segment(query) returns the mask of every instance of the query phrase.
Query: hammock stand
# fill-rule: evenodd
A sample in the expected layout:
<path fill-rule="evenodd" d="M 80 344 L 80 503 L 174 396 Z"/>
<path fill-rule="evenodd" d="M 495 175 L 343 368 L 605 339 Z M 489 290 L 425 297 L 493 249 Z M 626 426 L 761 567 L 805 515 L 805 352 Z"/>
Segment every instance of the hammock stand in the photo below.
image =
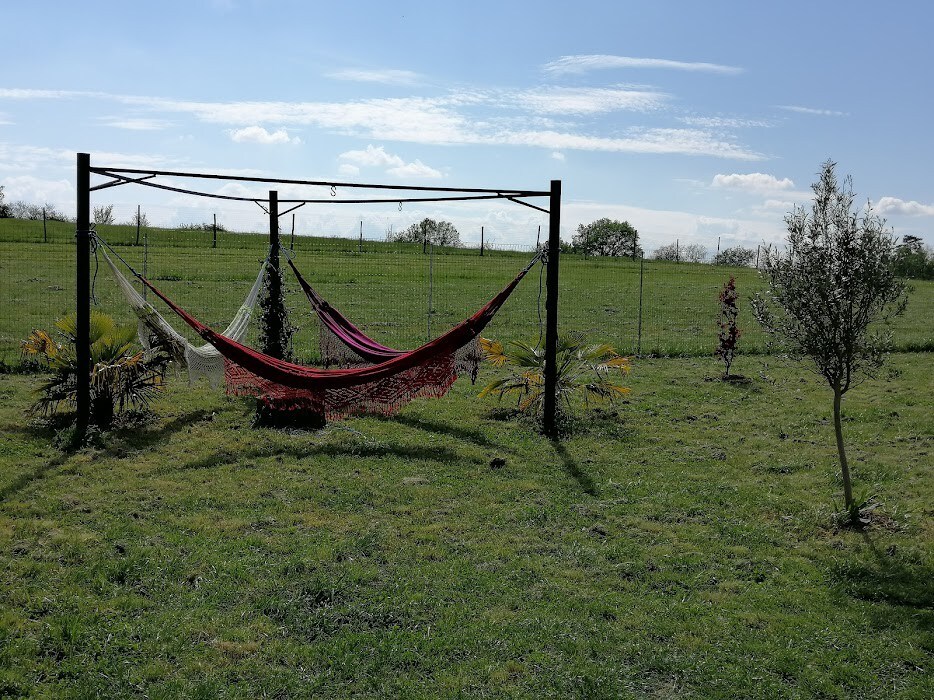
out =
<path fill-rule="evenodd" d="M 472 316 L 437 338 L 414 350 L 402 353 L 379 364 L 359 368 L 323 370 L 290 363 L 253 350 L 209 328 L 176 304 L 144 277 L 133 271 L 139 279 L 224 357 L 228 394 L 256 396 L 264 406 L 274 411 L 301 410 L 319 414 L 330 420 L 361 413 L 378 413 L 390 415 L 417 397 L 442 397 L 458 377 L 456 356 L 459 350 L 475 342 L 480 333 L 506 301 L 520 281 L 541 257 L 539 252 L 508 285 Z"/>
<path fill-rule="evenodd" d="M 77 367 L 75 440 L 82 440 L 86 433 L 90 417 L 91 376 L 90 333 L 91 276 L 90 267 L 91 244 L 94 234 L 91 222 L 91 192 L 129 184 L 221 200 L 253 202 L 260 206 L 267 202 L 270 222 L 270 243 L 278 250 L 278 217 L 301 206 L 312 203 L 369 204 L 373 203 L 394 204 L 408 202 L 445 202 L 479 200 L 506 200 L 548 214 L 549 222 L 544 351 L 545 357 L 543 419 L 545 433 L 556 437 L 557 339 L 558 283 L 560 238 L 561 180 L 552 180 L 549 189 L 537 190 L 507 188 L 493 189 L 373 184 L 287 179 L 118 167 L 92 166 L 90 153 L 76 153 L 76 361 Z M 240 196 L 197 190 L 156 182 L 157 178 L 216 180 L 229 182 L 262 183 L 330 188 L 330 196 L 280 200 L 293 206 L 279 213 L 278 193 L 271 189 L 268 198 Z M 382 196 L 353 198 L 336 197 L 338 191 L 372 191 Z M 356 370 L 332 370 L 332 372 L 373 371 L 398 359 Z M 544 208 L 525 201 L 530 198 L 548 198 L 549 204 Z M 210 343 L 211 334 L 224 338 L 208 328 L 203 336 Z M 248 353 L 254 352 L 233 342 L 234 354 L 241 348 Z M 92 185 L 92 175 L 103 177 L 105 181 Z M 278 255 L 270 259 L 270 265 L 278 266 Z M 419 348 L 403 357 L 418 356 Z M 229 363 L 230 350 L 225 355 L 225 369 Z"/>

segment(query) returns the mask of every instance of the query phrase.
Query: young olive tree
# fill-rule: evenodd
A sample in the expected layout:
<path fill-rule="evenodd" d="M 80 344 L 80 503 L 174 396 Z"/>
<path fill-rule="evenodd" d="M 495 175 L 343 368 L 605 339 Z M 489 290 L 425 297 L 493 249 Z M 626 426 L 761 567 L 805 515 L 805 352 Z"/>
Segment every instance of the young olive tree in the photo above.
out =
<path fill-rule="evenodd" d="M 828 160 L 822 166 L 819 180 L 812 185 L 814 200 L 810 209 L 799 207 L 786 217 L 789 248 L 784 252 L 769 249 L 765 252 L 763 273 L 770 285 L 765 296 L 755 295 L 753 312 L 766 331 L 784 341 L 792 357 L 811 360 L 813 370 L 825 379 L 833 392 L 833 413 L 838 455 L 843 479 L 845 507 L 853 523 L 859 518 L 860 505 L 854 502 L 850 472 L 844 446 L 841 419 L 841 399 L 863 377 L 870 376 L 882 364 L 892 336 L 877 323 L 902 313 L 906 304 L 905 286 L 894 270 L 897 240 L 881 218 L 868 209 L 862 214 L 855 209 L 851 178 L 838 182 L 834 163 Z"/>

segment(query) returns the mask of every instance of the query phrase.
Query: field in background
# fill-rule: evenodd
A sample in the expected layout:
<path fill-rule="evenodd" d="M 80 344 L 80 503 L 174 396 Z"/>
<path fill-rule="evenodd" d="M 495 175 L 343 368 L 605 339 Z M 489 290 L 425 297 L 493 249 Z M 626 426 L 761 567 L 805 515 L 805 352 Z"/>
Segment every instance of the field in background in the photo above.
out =
<path fill-rule="evenodd" d="M 420 246 L 348 239 L 295 237 L 295 265 L 324 296 L 378 341 L 402 349 L 417 346 L 468 316 L 504 286 L 529 260 L 533 252 L 487 250 L 482 258 L 477 249 L 436 249 L 426 256 Z M 582 330 L 628 354 L 709 355 L 717 343 L 717 294 L 731 274 L 735 276 L 740 297 L 741 354 L 766 352 L 766 340 L 749 313 L 748 298 L 764 287 L 755 269 L 657 262 L 589 258 L 562 256 L 559 323 L 562 331 Z M 215 249 L 211 231 L 146 230 L 143 237 L 149 246 L 136 245 L 136 229 L 125 226 L 102 226 L 99 233 L 140 272 L 145 268 L 153 282 L 193 314 L 218 329 L 225 328 L 244 299 L 266 252 L 265 236 L 219 232 Z M 17 364 L 20 341 L 35 327 L 49 328 L 57 318 L 74 310 L 74 265 L 73 224 L 50 221 L 44 233 L 42 222 L 0 220 L 0 362 Z M 498 339 L 535 341 L 539 336 L 539 308 L 543 314 L 544 296 L 537 267 L 532 271 L 485 333 Z M 934 282 L 914 282 L 907 313 L 894 323 L 896 350 L 934 349 Z M 297 328 L 295 354 L 305 362 L 317 360 L 317 325 L 292 276 L 287 270 L 288 302 Z M 100 264 L 94 286 L 97 308 L 128 322 L 135 320 L 104 265 Z"/>

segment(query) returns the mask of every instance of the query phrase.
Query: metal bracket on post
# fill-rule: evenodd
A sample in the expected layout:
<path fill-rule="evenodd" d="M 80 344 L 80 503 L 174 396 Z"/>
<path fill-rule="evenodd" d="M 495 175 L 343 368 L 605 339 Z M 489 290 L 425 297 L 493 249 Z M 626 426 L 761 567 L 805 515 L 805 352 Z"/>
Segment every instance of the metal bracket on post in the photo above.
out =
<path fill-rule="evenodd" d="M 561 180 L 551 180 L 549 213 L 550 217 L 547 263 L 545 355 L 544 399 L 543 410 L 543 428 L 546 435 L 553 438 L 557 437 L 557 422 L 556 418 L 557 406 L 557 367 L 559 268 Z"/>

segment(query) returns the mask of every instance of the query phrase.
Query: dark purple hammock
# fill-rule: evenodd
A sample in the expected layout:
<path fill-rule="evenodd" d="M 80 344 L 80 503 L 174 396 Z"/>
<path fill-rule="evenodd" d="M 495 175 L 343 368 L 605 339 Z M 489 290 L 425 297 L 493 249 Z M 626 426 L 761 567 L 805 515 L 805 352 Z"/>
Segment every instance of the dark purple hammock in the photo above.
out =
<path fill-rule="evenodd" d="M 347 367 L 368 364 L 378 364 L 405 354 L 408 352 L 383 345 L 368 336 L 356 326 L 340 311 L 329 304 L 302 276 L 290 258 L 288 263 L 320 322 L 319 345 L 322 363 L 326 368 L 333 365 Z M 469 376 L 474 383 L 483 357 L 476 340 L 459 350 L 455 358 L 458 374 Z"/>

